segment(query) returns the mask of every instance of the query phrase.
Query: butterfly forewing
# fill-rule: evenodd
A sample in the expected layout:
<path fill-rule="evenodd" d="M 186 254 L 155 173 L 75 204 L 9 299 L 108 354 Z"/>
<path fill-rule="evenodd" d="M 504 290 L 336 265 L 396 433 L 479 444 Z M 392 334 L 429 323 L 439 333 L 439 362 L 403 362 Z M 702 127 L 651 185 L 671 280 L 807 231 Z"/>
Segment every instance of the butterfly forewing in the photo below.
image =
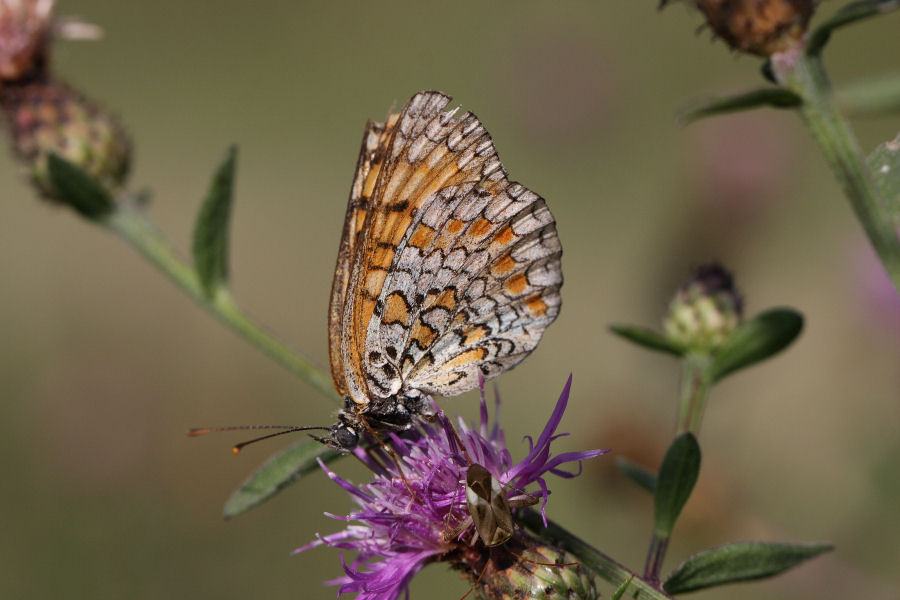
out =
<path fill-rule="evenodd" d="M 354 261 L 357 251 L 364 241 L 362 233 L 366 216 L 370 210 L 375 183 L 386 156 L 386 149 L 392 126 L 396 121 L 396 115 L 385 124 L 368 121 L 363 138 L 347 208 L 332 286 L 329 314 L 329 353 L 332 376 L 338 393 L 343 396 L 348 396 L 348 376 L 345 369 L 351 368 L 355 365 L 345 365 L 342 354 L 343 340 L 346 334 L 343 324 Z"/>
<path fill-rule="evenodd" d="M 424 393 L 455 395 L 476 386 L 479 372 L 489 378 L 515 365 L 535 347 L 542 333 L 558 314 L 561 277 L 559 258 L 561 251 L 552 216 L 541 198 L 519 184 L 508 181 L 490 137 L 475 115 L 442 111 L 451 99 L 437 92 L 422 92 L 413 97 L 398 115 L 392 115 L 384 128 L 372 123 L 367 130 L 350 201 L 333 289 L 330 317 L 332 370 L 339 389 L 360 405 L 399 395 L 412 396 Z"/>

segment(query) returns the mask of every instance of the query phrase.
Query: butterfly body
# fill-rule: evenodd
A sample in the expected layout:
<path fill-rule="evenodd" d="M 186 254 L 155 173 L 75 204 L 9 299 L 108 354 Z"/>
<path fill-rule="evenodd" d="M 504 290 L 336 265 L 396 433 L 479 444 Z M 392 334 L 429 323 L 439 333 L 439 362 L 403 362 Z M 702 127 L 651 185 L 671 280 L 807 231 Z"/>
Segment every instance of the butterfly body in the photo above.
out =
<path fill-rule="evenodd" d="M 513 367 L 533 350 L 547 326 L 554 320 L 560 308 L 560 246 L 553 218 L 542 198 L 519 184 L 509 181 L 488 133 L 474 114 L 443 110 L 451 98 L 438 92 L 421 92 L 383 123 L 367 123 L 349 200 L 332 288 L 329 312 L 329 354 L 334 384 L 346 403 L 325 443 L 342 450 L 352 449 L 366 432 L 401 431 L 410 427 L 417 418 L 431 415 L 430 395 L 454 396 L 477 386 L 479 375 L 489 379 Z"/>

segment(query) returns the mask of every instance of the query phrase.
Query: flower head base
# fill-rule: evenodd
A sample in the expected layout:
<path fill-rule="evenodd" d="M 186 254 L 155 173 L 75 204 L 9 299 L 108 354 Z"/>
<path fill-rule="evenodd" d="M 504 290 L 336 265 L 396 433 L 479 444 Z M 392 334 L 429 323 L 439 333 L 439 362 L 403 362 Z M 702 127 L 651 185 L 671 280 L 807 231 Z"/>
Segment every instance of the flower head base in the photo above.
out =
<path fill-rule="evenodd" d="M 563 465 L 604 454 L 606 449 L 550 455 L 550 443 L 564 434 L 555 433 L 567 404 L 571 382 L 570 377 L 546 426 L 536 441 L 528 436 L 529 454 L 522 460 L 514 464 L 497 421 L 490 425 L 482 387 L 481 419 L 478 428 L 471 428 L 460 418 L 456 431 L 440 410 L 435 423 L 423 423 L 404 438 L 391 435 L 386 447 L 358 448 L 353 453 L 376 474 L 369 483 L 356 487 L 322 465 L 329 477 L 351 494 L 360 508 L 346 517 L 329 516 L 349 522 L 343 531 L 324 536 L 294 552 L 300 552 L 322 544 L 355 551 L 359 554 L 351 564 L 343 563 L 346 575 L 330 583 L 340 585 L 339 594 L 357 592 L 360 599 L 391 600 L 407 589 L 410 579 L 429 562 L 448 561 L 475 580 L 486 566 L 485 561 L 492 551 L 479 538 L 468 512 L 465 487 L 468 468 L 473 464 L 482 465 L 511 496 L 524 494 L 528 486 L 536 484 L 535 497 L 540 499 L 544 520 L 549 490 L 544 477 L 548 472 L 568 478 L 578 475 L 562 469 Z M 525 542 L 525 535 L 515 535 L 509 544 L 517 547 Z"/>
<path fill-rule="evenodd" d="M 491 556 L 492 565 L 488 565 L 476 588 L 479 597 L 489 600 L 518 600 L 524 598 L 536 600 L 592 600 L 600 598 L 591 575 L 583 566 L 571 562 L 571 555 L 524 535 L 516 538 L 514 548 L 503 548 L 504 552 L 498 556 L 496 552 Z"/>
<path fill-rule="evenodd" d="M 742 321 L 743 302 L 734 285 L 732 275 L 719 264 L 710 264 L 699 267 L 687 281 L 683 283 L 670 303 L 668 313 L 664 321 L 664 329 L 669 338 L 692 350 L 715 351 L 723 344 Z"/>
<path fill-rule="evenodd" d="M 70 86 L 47 75 L 8 85 L 0 91 L 0 112 L 7 122 L 15 154 L 27 168 L 32 180 L 42 195 L 52 199 L 54 192 L 48 173 L 48 155 L 53 152 L 79 166 L 109 189 L 118 189 L 129 171 L 131 145 L 122 127 L 114 117 Z"/>

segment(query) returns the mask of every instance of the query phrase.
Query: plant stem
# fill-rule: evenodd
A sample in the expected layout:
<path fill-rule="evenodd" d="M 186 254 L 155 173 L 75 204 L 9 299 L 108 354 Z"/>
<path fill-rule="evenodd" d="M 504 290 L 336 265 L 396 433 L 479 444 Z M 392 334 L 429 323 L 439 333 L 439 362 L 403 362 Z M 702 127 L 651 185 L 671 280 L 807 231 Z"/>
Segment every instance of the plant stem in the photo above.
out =
<path fill-rule="evenodd" d="M 548 520 L 548 525 L 545 529 L 540 513 L 531 509 L 524 509 L 519 512 L 518 520 L 537 536 L 549 542 L 557 544 L 577 558 L 585 566 L 602 579 L 617 587 L 632 579 L 626 593 L 638 599 L 651 600 L 672 600 L 670 596 L 608 556 L 591 546 L 552 521 Z"/>
<path fill-rule="evenodd" d="M 900 292 L 900 241 L 886 208 L 884 199 L 879 194 L 858 143 L 849 124 L 837 108 L 830 82 L 819 54 L 808 54 L 800 44 L 773 56 L 771 62 L 775 77 L 782 86 L 798 94 L 803 100 L 799 110 L 814 139 L 821 149 L 829 165 L 840 183 L 868 237 L 898 292 Z"/>
<path fill-rule="evenodd" d="M 675 436 L 689 432 L 698 437 L 712 382 L 712 369 L 713 357 L 707 352 L 690 351 L 682 357 L 682 372 L 680 401 L 677 418 Z M 667 550 L 669 541 L 668 532 L 664 538 L 655 530 L 648 548 L 643 579 L 657 585 Z"/>
<path fill-rule="evenodd" d="M 145 214 L 123 202 L 114 213 L 102 222 L 106 227 L 121 237 L 198 303 L 250 343 L 331 399 L 340 402 L 329 376 L 266 332 L 241 312 L 226 289 L 222 288 L 210 296 L 205 293 L 193 267 L 181 258 L 155 225 L 146 218 Z"/>
<path fill-rule="evenodd" d="M 681 395 L 676 427 L 676 435 L 689 431 L 698 437 L 711 385 L 711 375 L 710 370 L 712 358 L 709 354 L 688 352 L 682 359 L 682 370 Z"/>
<path fill-rule="evenodd" d="M 654 533 L 652 537 L 645 564 L 644 579 L 655 585 L 659 583 L 659 576 L 668 545 L 669 538 L 660 538 Z"/>

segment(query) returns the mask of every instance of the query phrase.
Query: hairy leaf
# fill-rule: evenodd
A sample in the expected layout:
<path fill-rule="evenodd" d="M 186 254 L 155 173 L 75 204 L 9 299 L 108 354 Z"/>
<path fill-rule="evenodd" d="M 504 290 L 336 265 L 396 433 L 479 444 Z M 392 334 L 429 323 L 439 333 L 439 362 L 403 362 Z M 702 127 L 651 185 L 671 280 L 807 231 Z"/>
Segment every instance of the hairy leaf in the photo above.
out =
<path fill-rule="evenodd" d="M 671 340 L 665 335 L 649 329 L 637 326 L 623 325 L 611 325 L 610 330 L 614 333 L 638 345 L 649 349 L 681 356 L 685 353 L 685 348 L 681 345 Z"/>
<path fill-rule="evenodd" d="M 668 539 L 673 529 L 676 521 L 692 492 L 698 477 L 701 463 L 701 451 L 695 436 L 690 432 L 685 432 L 676 437 L 665 455 L 657 477 L 654 498 L 654 533 L 661 540 Z"/>
<path fill-rule="evenodd" d="M 791 108 L 801 105 L 802 99 L 796 94 L 786 89 L 778 87 L 766 87 L 732 95 L 699 100 L 679 112 L 678 121 L 684 124 L 688 124 L 703 118 L 730 113 L 765 107 L 780 108 Z"/>
<path fill-rule="evenodd" d="M 663 588 L 668 594 L 678 594 L 726 584 L 773 577 L 833 548 L 832 544 L 822 543 L 797 544 L 774 542 L 739 542 L 718 547 L 695 554 L 686 560 L 673 571 L 665 581 Z"/>
<path fill-rule="evenodd" d="M 717 381 L 729 374 L 771 357 L 789 346 L 801 332 L 803 327 L 803 317 L 799 312 L 785 308 L 778 308 L 765 311 L 743 324 L 733 332 L 723 347 L 717 352 L 712 369 L 712 380 Z"/>
<path fill-rule="evenodd" d="M 211 296 L 217 289 L 225 285 L 228 274 L 228 240 L 236 162 L 236 148 L 232 146 L 227 152 L 225 157 L 214 175 L 208 191 L 195 223 L 193 238 L 193 260 L 200 280 L 206 293 Z"/>
<path fill-rule="evenodd" d="M 806 51 L 809 55 L 819 54 L 828 42 L 834 30 L 861 20 L 889 12 L 900 7 L 900 0 L 863 0 L 861 1 L 853 2 L 839 9 L 829 18 L 813 31 L 807 44 Z"/>
<path fill-rule="evenodd" d="M 619 471 L 627 478 L 641 488 L 651 493 L 655 492 L 656 484 L 656 475 L 646 469 L 637 465 L 624 457 L 617 457 L 615 463 Z"/>
<path fill-rule="evenodd" d="M 327 463 L 345 455 L 314 440 L 306 440 L 293 445 L 271 457 L 236 490 L 227 501 L 224 508 L 224 515 L 226 519 L 235 517 L 266 501 L 292 483 L 308 474 L 319 470 L 317 458 Z"/>

